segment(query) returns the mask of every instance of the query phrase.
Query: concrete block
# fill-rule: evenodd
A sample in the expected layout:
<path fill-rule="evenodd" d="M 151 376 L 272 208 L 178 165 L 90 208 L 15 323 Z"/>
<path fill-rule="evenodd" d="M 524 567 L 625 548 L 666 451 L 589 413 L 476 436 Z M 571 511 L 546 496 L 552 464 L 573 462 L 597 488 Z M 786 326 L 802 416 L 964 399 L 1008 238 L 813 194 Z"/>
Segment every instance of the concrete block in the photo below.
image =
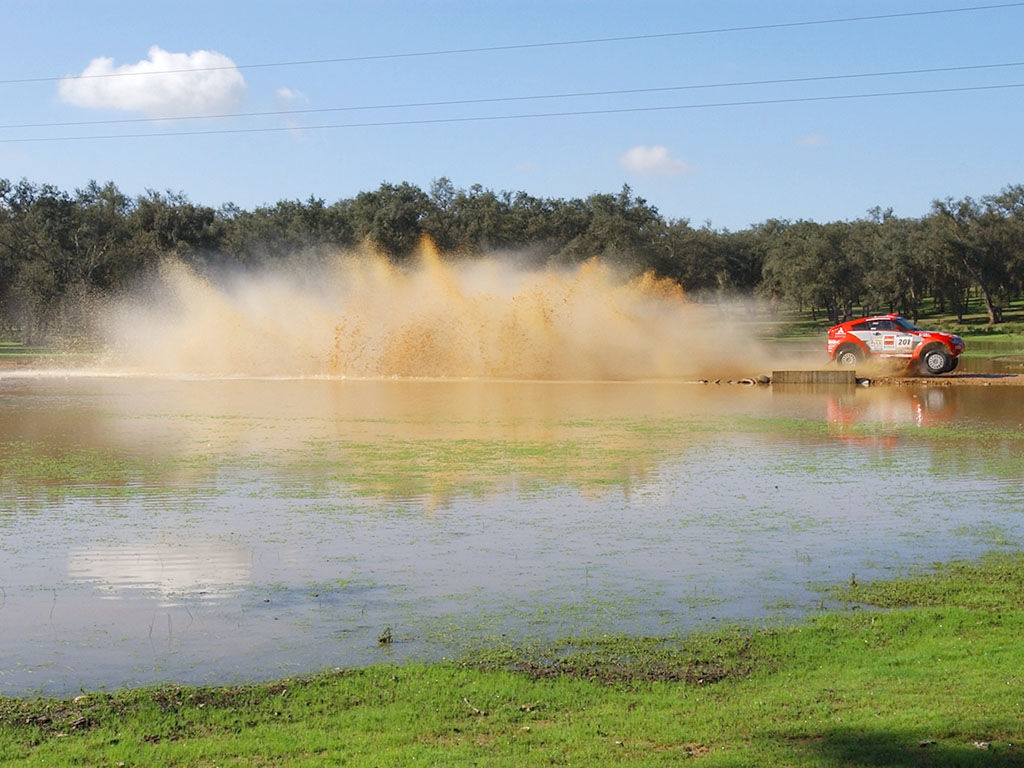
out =
<path fill-rule="evenodd" d="M 852 387 L 856 385 L 856 375 L 853 369 L 832 369 L 830 370 L 795 371 L 773 371 L 771 381 L 773 385 L 824 385 L 847 386 Z"/>

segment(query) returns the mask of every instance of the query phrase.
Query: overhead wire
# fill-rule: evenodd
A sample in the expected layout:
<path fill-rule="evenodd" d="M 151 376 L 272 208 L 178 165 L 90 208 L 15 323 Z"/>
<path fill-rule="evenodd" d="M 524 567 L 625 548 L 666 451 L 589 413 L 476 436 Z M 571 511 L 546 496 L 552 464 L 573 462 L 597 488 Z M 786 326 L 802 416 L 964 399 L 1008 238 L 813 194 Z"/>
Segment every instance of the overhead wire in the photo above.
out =
<path fill-rule="evenodd" d="M 568 40 L 459 48 L 427 51 L 407 52 L 273 62 L 225 65 L 148 71 L 114 72 L 91 74 L 0 79 L 0 85 L 104 78 L 135 77 L 196 72 L 242 69 L 259 69 L 401 59 L 573 46 L 620 42 L 686 37 L 837 24 L 964 13 L 1020 7 L 1024 7 L 1024 1 L 961 7 L 790 22 L 785 22 L 634 35 L 588 38 Z"/>
<path fill-rule="evenodd" d="M 39 128 L 77 127 L 83 126 L 171 122 L 277 116 L 295 116 L 339 112 L 383 110 L 514 102 L 673 92 L 695 90 L 819 82 L 998 69 L 1024 66 L 1024 62 L 999 63 L 829 75 L 654 87 L 573 92 L 533 95 L 444 100 L 386 104 L 226 113 L 207 115 L 194 115 L 52 122 L 9 124 L 0 124 L 0 130 Z"/>
<path fill-rule="evenodd" d="M 0 143 L 58 142 L 139 138 L 153 138 L 308 131 L 437 124 L 444 124 L 583 116 L 672 111 L 834 101 L 905 96 L 989 91 L 1024 88 L 1024 82 L 996 85 L 955 87 L 867 93 L 749 100 L 695 104 L 631 107 L 503 115 L 413 119 L 390 121 L 371 121 L 356 123 L 325 124 L 308 126 L 277 126 L 258 128 L 232 128 L 191 131 L 173 131 L 157 133 L 130 133 L 95 135 L 44 137 L 0 138 Z"/>

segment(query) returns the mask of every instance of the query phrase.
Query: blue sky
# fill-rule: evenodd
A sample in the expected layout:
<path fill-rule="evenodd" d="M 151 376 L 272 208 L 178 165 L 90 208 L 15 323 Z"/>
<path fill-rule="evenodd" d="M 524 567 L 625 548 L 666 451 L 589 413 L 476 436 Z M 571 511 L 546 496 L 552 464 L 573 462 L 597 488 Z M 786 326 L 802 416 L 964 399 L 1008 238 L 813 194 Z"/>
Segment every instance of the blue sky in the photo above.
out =
<path fill-rule="evenodd" d="M 148 189 L 180 191 L 196 202 L 216 206 L 230 201 L 244 208 L 312 195 L 331 202 L 389 182 L 411 181 L 425 189 L 437 178 L 548 197 L 580 197 L 630 186 L 668 217 L 735 230 L 772 218 L 829 220 L 858 218 L 873 206 L 892 207 L 900 216 L 924 215 L 935 198 L 981 196 L 1024 181 L 1024 87 L 787 103 L 780 100 L 1024 84 L 1024 66 L 667 91 L 420 107 L 394 105 L 819 78 L 898 71 L 1023 63 L 1024 6 L 981 9 L 990 3 L 961 0 L 861 0 L 854 2 L 740 0 L 448 2 L 268 2 L 217 0 L 167 2 L 6 0 L 0 6 L 0 139 L 77 137 L 70 141 L 0 141 L 0 177 L 52 183 L 69 191 L 90 181 L 112 181 L 132 196 Z M 568 45 L 373 59 L 389 55 L 773 25 L 961 8 L 974 11 Z M 351 111 L 80 125 L 42 124 L 340 108 Z M 63 76 L 213 65 L 229 68 L 199 72 L 60 81 Z M 657 108 L 687 108 L 528 118 L 513 115 Z M 342 57 L 353 61 L 283 66 L 252 66 Z M 314 129 L 310 126 L 384 122 L 407 124 Z M 258 129 L 280 130 L 183 136 L 171 133 Z M 503 119 L 429 123 L 420 121 L 483 117 Z M 703 105 L 753 101 L 770 103 L 708 107 Z"/>

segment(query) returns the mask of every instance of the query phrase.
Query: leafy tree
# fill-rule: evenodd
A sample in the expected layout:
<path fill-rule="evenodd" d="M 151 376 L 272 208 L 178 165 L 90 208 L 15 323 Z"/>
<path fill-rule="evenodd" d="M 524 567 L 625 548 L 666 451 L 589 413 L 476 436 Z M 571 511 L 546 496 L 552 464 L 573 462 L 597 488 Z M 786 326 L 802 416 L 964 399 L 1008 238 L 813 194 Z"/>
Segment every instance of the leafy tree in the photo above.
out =
<path fill-rule="evenodd" d="M 102 186 L 91 180 L 85 188 L 76 190 L 74 224 L 71 236 L 73 268 L 71 279 L 85 285 L 102 289 L 112 288 L 123 284 L 132 277 L 130 246 L 131 237 L 128 222 L 133 206 L 132 201 L 111 182 Z"/>
<path fill-rule="evenodd" d="M 11 330 L 11 306 L 13 286 L 18 272 L 18 261 L 14 230 L 14 217 L 10 198 L 13 194 L 13 186 L 7 179 L 0 179 L 0 331 Z"/>
<path fill-rule="evenodd" d="M 694 230 L 685 219 L 673 222 L 666 228 L 665 247 L 659 254 L 659 260 L 652 266 L 659 275 L 676 280 L 690 293 L 695 296 L 732 294 L 753 291 L 760 282 L 764 258 L 764 249 L 757 234 L 751 231 L 735 233 L 714 231 L 709 225 Z"/>
<path fill-rule="evenodd" d="M 1002 311 L 1015 283 L 1019 286 L 1019 280 L 1015 280 L 1011 269 L 1020 247 L 1014 224 L 1014 201 L 1012 193 L 1008 192 L 1004 196 L 988 197 L 979 202 L 967 197 L 955 202 L 951 199 L 933 202 L 934 231 L 938 242 L 937 251 L 945 263 L 947 277 L 959 270 L 966 274 L 978 288 L 991 326 L 1002 322 Z"/>
<path fill-rule="evenodd" d="M 341 203 L 327 206 L 324 200 L 311 196 L 304 203 L 299 201 L 281 201 L 272 206 L 260 206 L 252 212 L 243 211 L 232 205 L 224 206 L 216 213 L 223 232 L 219 246 L 221 250 L 238 262 L 262 264 L 284 258 L 292 254 L 311 251 L 324 247 L 347 248 L 353 246 L 356 241 L 348 215 L 348 206 Z"/>
<path fill-rule="evenodd" d="M 369 240 L 391 257 L 400 260 L 409 256 L 417 246 L 424 231 L 424 221 L 430 209 L 430 198 L 415 185 L 404 183 L 397 185 L 384 183 L 376 191 L 359 193 L 353 201 L 350 210 L 353 232 L 359 240 Z"/>
<path fill-rule="evenodd" d="M 824 308 L 830 321 L 835 322 L 852 316 L 854 306 L 860 303 L 863 290 L 864 260 L 856 248 L 851 225 L 845 222 L 835 222 L 824 225 L 807 221 L 800 221 L 783 228 L 768 248 L 764 264 L 764 278 L 769 290 L 789 300 L 798 306 L 809 308 L 813 315 L 817 308 Z"/>
<path fill-rule="evenodd" d="M 460 190 L 456 195 L 453 202 L 453 215 L 456 235 L 453 241 L 453 250 L 467 252 L 486 252 L 494 249 L 514 247 L 523 244 L 512 226 L 512 216 L 508 197 L 500 197 L 490 190 L 485 189 L 479 185 L 473 185 L 468 191 Z"/>
<path fill-rule="evenodd" d="M 863 256 L 865 264 L 864 284 L 865 313 L 872 308 L 882 308 L 890 312 L 900 312 L 917 320 L 933 274 L 926 247 L 924 227 L 919 221 L 899 218 L 893 215 L 892 210 L 876 208 L 869 211 L 870 219 L 855 222 L 853 226 L 854 245 Z"/>
<path fill-rule="evenodd" d="M 8 307 L 13 321 L 24 328 L 28 342 L 41 341 L 51 327 L 59 319 L 62 300 L 71 285 L 75 270 L 74 258 L 75 202 L 68 194 L 51 185 L 35 186 L 23 180 L 7 189 L 6 206 L 8 214 L 5 248 L 8 252 L 8 269 L 12 277 L 7 293 Z"/>
<path fill-rule="evenodd" d="M 461 245 L 456 229 L 458 225 L 458 219 L 455 208 L 457 193 L 453 184 L 446 176 L 435 180 L 430 187 L 429 198 L 430 206 L 424 215 L 422 225 L 424 230 L 429 234 L 440 249 L 445 252 L 451 252 L 457 250 Z"/>
<path fill-rule="evenodd" d="M 628 185 L 624 185 L 618 195 L 596 194 L 586 199 L 587 227 L 574 236 L 561 250 L 557 256 L 558 260 L 573 263 L 596 257 L 639 271 L 650 267 L 657 262 L 657 249 L 661 247 L 665 226 L 656 208 L 651 206 L 642 198 L 634 197 Z"/>
<path fill-rule="evenodd" d="M 850 316 L 855 308 L 896 310 L 917 318 L 928 295 L 962 317 L 974 292 L 983 300 L 991 323 L 999 323 L 1006 303 L 1024 290 L 1024 185 L 1012 186 L 986 198 L 936 201 L 927 217 L 906 220 L 878 207 L 854 222 L 768 221 L 738 232 L 692 227 L 686 219 L 669 222 L 626 185 L 616 194 L 594 194 L 584 199 L 537 198 L 522 191 L 497 193 L 478 185 L 459 190 L 445 176 L 434 181 L 427 194 L 411 183 L 391 184 L 331 203 L 317 197 L 282 201 L 248 211 L 228 203 L 217 209 L 191 203 L 183 193 L 148 192 L 131 200 L 112 183 L 91 182 L 71 195 L 51 185 L 0 180 L 0 329 L 22 328 L 29 339 L 42 339 L 52 327 L 78 322 L 72 311 L 80 298 L 118 289 L 170 254 L 203 268 L 220 261 L 259 265 L 301 253 L 317 258 L 323 253 L 369 240 L 395 260 L 405 259 L 428 233 L 446 254 L 512 250 L 532 255 L 538 262 L 573 263 L 596 257 L 634 271 L 650 270 L 676 281 L 698 300 L 753 290 L 815 313 L 823 310 L 834 321 Z"/>
<path fill-rule="evenodd" d="M 130 218 L 134 239 L 134 255 L 139 269 L 148 268 L 165 256 L 173 256 L 188 263 L 201 264 L 206 256 L 218 248 L 223 232 L 222 223 L 213 207 L 194 205 L 183 193 L 161 193 L 149 189 L 146 194 L 138 197 Z"/>

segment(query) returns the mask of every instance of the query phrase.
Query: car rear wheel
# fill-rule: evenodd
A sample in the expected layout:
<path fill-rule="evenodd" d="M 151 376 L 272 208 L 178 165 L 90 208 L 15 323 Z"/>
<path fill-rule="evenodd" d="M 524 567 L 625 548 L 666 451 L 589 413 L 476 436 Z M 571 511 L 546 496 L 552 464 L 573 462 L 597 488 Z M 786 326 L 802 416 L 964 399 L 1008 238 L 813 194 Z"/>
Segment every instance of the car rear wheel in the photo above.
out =
<path fill-rule="evenodd" d="M 922 369 L 927 375 L 936 375 L 941 374 L 950 369 L 952 358 L 944 349 L 938 348 L 926 350 L 921 359 Z"/>
<path fill-rule="evenodd" d="M 841 367 L 854 367 L 860 362 L 863 356 L 860 350 L 854 346 L 844 346 L 837 351 L 835 357 L 836 363 Z"/>

